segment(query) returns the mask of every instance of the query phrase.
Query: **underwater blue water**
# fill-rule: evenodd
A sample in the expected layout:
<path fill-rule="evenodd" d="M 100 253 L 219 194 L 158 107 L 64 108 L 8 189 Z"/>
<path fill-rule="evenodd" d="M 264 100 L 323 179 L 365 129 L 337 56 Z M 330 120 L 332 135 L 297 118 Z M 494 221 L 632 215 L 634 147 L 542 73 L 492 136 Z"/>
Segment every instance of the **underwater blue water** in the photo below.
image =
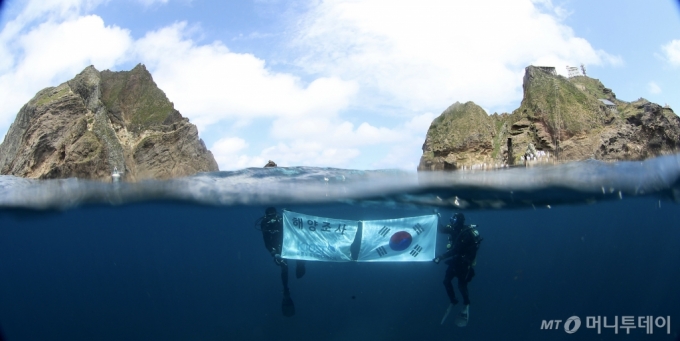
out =
<path fill-rule="evenodd" d="M 396 171 L 359 171 L 311 168 L 254 169 L 206 174 L 173 181 L 152 181 L 139 184 L 106 184 L 78 180 L 38 181 L 0 176 L 0 324 L 6 340 L 544 340 L 677 340 L 680 329 L 680 207 L 677 203 L 680 176 L 679 155 L 642 162 L 609 164 L 587 162 L 544 168 L 503 170 L 498 172 L 430 174 L 420 175 Z M 484 239 L 477 258 L 476 277 L 469 283 L 471 302 L 469 326 L 459 329 L 451 316 L 443 326 L 439 323 L 449 303 L 442 284 L 446 265 L 430 263 L 342 263 L 308 262 L 306 276 L 297 280 L 291 267 L 290 286 L 297 313 L 294 317 L 282 317 L 280 271 L 271 259 L 254 224 L 269 205 L 313 215 L 345 219 L 386 219 L 440 212 L 445 219 L 455 212 L 464 212 L 468 223 L 476 224 Z M 670 316 L 671 330 L 655 327 L 651 335 L 642 329 L 622 330 L 585 328 L 587 316 L 617 317 L 628 316 Z M 579 315 L 583 325 L 572 335 L 562 329 L 541 330 L 542 320 L 564 320 Z M 439 236 L 438 254 L 445 251 L 445 238 Z"/>

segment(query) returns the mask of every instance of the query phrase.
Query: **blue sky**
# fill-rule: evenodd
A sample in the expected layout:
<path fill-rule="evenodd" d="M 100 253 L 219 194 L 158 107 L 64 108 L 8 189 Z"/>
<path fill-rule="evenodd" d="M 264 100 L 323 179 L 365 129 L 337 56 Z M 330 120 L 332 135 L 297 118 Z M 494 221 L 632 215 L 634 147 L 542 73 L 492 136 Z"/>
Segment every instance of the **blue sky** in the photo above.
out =
<path fill-rule="evenodd" d="M 101 70 L 129 70 L 139 63 L 145 64 L 156 82 L 181 113 L 199 127 L 200 136 L 215 156 L 221 170 L 261 167 L 270 159 L 282 166 L 311 166 L 362 169 L 398 168 L 414 171 L 422 153 L 421 148 L 430 122 L 454 102 L 474 101 L 490 113 L 512 112 L 522 100 L 522 75 L 527 64 L 555 66 L 560 74 L 566 75 L 566 66 L 585 65 L 588 76 L 599 79 L 622 100 L 632 101 L 642 97 L 680 112 L 680 6 L 673 0 L 648 1 L 626 0 L 485 0 L 428 0 L 418 1 L 384 0 L 346 1 L 298 0 L 205 1 L 195 0 L 67 0 L 11 1 L 5 1 L 0 21 L 0 134 L 4 136 L 20 108 L 39 90 L 68 81 L 90 64 Z"/>

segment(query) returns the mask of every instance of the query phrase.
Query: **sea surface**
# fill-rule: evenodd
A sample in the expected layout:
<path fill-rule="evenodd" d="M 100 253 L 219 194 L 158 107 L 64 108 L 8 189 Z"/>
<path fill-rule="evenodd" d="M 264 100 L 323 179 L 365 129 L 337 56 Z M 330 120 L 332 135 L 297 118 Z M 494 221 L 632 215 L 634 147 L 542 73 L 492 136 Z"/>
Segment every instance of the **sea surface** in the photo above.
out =
<path fill-rule="evenodd" d="M 6 340 L 371 340 L 678 340 L 680 317 L 680 155 L 671 155 L 640 162 L 607 163 L 588 161 L 551 166 L 471 172 L 420 173 L 391 170 L 368 171 L 305 167 L 252 169 L 204 174 L 167 181 L 103 183 L 74 179 L 40 181 L 0 175 L 0 328 Z M 306 276 L 297 280 L 291 267 L 290 288 L 297 315 L 285 318 L 281 312 L 282 291 L 279 269 L 274 263 L 255 224 L 268 206 L 324 217 L 360 220 L 396 218 L 440 212 L 444 224 L 454 212 L 463 212 L 484 238 L 477 258 L 476 275 L 469 284 L 471 300 L 469 326 L 462 328 L 454 324 L 456 309 L 443 325 L 439 323 L 449 303 L 442 282 L 447 265 L 428 262 L 406 263 L 308 262 Z M 594 328 L 596 317 L 611 326 L 616 319 L 619 328 Z M 636 329 L 620 329 L 624 317 L 633 318 Z M 651 316 L 655 326 L 649 330 L 638 323 Z M 438 253 L 445 252 L 446 239 L 438 236 Z M 564 323 L 571 317 L 579 317 L 580 327 L 574 322 Z"/>

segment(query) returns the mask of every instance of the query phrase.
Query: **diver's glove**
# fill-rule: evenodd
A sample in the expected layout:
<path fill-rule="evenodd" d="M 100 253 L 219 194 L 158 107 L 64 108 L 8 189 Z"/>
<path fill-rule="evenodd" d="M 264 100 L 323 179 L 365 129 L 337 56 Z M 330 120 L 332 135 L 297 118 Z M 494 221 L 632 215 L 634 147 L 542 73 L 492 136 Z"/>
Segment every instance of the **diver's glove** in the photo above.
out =
<path fill-rule="evenodd" d="M 282 259 L 280 254 L 275 254 L 274 256 L 274 260 L 277 265 L 285 264 L 285 261 Z"/>
<path fill-rule="evenodd" d="M 432 260 L 435 264 L 439 264 L 439 263 L 441 260 L 441 258 L 439 257 L 437 257 Z"/>

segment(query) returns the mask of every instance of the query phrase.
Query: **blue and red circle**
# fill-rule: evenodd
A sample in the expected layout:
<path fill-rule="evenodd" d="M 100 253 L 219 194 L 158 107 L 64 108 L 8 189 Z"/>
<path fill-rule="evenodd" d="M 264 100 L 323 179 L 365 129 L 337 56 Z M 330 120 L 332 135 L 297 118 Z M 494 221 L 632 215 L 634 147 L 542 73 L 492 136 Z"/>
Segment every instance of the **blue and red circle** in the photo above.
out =
<path fill-rule="evenodd" d="M 389 244 L 390 248 L 395 251 L 402 251 L 408 248 L 412 242 L 412 236 L 408 232 L 404 231 L 400 231 L 393 234 L 390 239 Z"/>

